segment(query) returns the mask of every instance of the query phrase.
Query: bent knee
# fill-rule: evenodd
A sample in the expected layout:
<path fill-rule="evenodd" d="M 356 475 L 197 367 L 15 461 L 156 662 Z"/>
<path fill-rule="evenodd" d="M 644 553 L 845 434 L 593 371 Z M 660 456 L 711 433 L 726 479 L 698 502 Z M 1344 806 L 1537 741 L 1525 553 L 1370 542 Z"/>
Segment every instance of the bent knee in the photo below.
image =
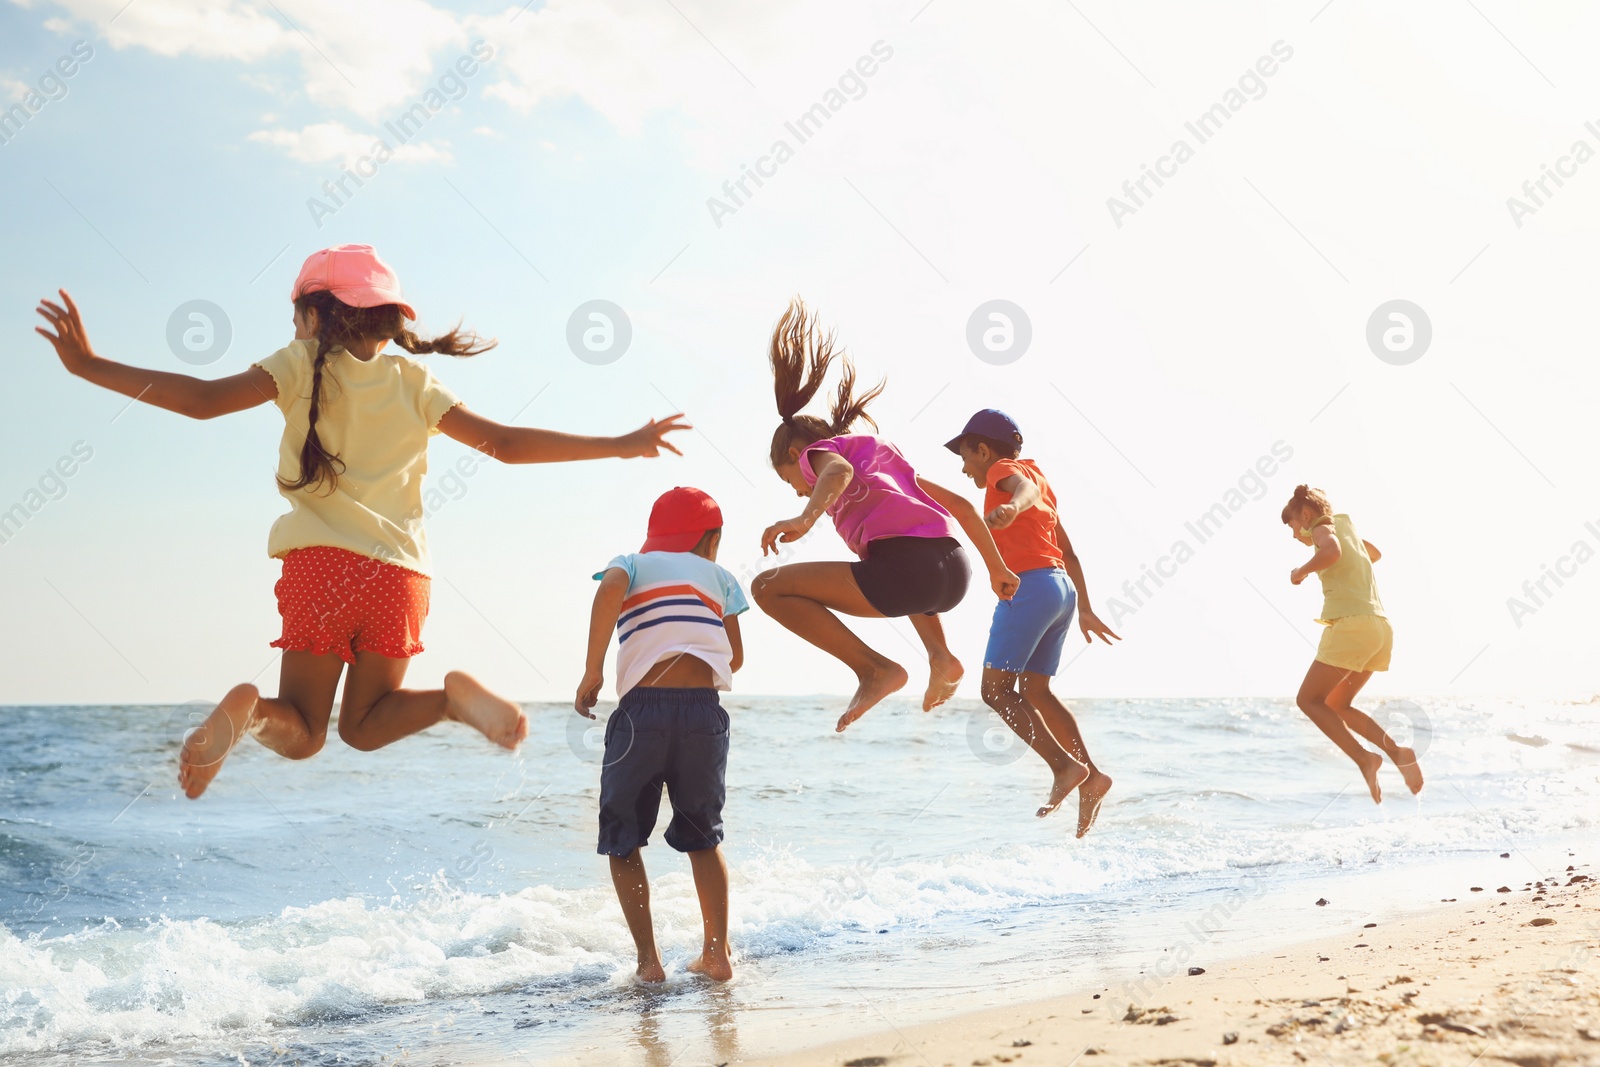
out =
<path fill-rule="evenodd" d="M 766 608 L 774 598 L 780 595 L 778 588 L 779 576 L 779 568 L 773 568 L 760 573 L 752 580 L 750 586 L 752 596 L 761 607 Z"/>
<path fill-rule="evenodd" d="M 306 740 L 287 747 L 279 753 L 285 757 L 294 760 L 302 760 L 310 758 L 318 754 L 324 747 L 326 740 L 326 731 L 309 735 Z"/>
<path fill-rule="evenodd" d="M 341 710 L 338 721 L 338 734 L 342 741 L 349 746 L 359 751 L 372 751 L 382 746 L 366 735 L 362 728 L 364 716 L 352 716 Z"/>

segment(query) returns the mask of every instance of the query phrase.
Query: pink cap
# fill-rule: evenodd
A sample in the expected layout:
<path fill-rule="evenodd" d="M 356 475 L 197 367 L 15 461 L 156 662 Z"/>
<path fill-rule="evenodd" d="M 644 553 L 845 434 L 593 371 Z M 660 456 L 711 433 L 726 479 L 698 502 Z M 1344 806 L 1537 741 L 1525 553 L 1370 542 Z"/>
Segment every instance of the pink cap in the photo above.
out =
<path fill-rule="evenodd" d="M 349 306 L 366 308 L 392 304 L 398 305 L 407 319 L 416 320 L 414 309 L 403 300 L 398 277 L 391 267 L 379 257 L 373 247 L 368 245 L 346 244 L 317 251 L 307 258 L 294 284 L 291 301 L 309 292 L 327 291 Z"/>

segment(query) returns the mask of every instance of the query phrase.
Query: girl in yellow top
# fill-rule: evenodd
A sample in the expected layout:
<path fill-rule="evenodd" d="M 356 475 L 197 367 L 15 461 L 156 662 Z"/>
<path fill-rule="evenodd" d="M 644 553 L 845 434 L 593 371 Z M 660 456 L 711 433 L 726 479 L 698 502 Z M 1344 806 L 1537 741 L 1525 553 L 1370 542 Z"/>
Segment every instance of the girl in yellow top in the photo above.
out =
<path fill-rule="evenodd" d="M 1296 539 L 1315 548 L 1313 558 L 1290 572 L 1290 583 L 1297 585 L 1316 572 L 1324 591 L 1324 605 L 1318 622 L 1326 626 L 1315 657 L 1296 698 L 1299 708 L 1358 765 L 1375 802 L 1382 802 L 1377 776 L 1384 759 L 1361 745 L 1355 734 L 1378 746 L 1395 764 L 1412 794 L 1421 791 L 1424 780 L 1414 750 L 1398 745 L 1370 716 L 1352 707 L 1353 700 L 1374 672 L 1389 669 L 1393 635 L 1377 591 L 1371 564 L 1382 557 L 1374 546 L 1358 537 L 1348 514 L 1335 514 L 1323 492 L 1299 484 L 1280 516 Z"/>
<path fill-rule="evenodd" d="M 283 577 L 275 586 L 284 630 L 274 646 L 284 649 L 277 697 L 262 696 L 253 684 L 236 685 L 184 743 L 179 760 L 179 783 L 191 799 L 202 794 L 239 738 L 246 734 L 291 760 L 313 756 L 325 742 L 335 691 L 347 667 L 338 731 L 356 749 L 373 750 L 447 719 L 465 722 L 502 747 L 515 748 L 528 732 L 523 711 L 462 672 L 447 673 L 441 690 L 402 689 L 409 658 L 422 651 L 420 632 L 428 607 L 430 561 L 423 526 L 422 485 L 429 439 L 440 432 L 507 464 L 678 453 L 666 435 L 688 427 L 677 414 L 616 438 L 584 437 L 496 423 L 469 410 L 416 359 L 382 352 L 390 340 L 410 354 L 476 355 L 494 345 L 460 329 L 432 339 L 419 338 L 406 324 L 416 313 L 401 297 L 398 278 L 368 245 L 345 245 L 316 252 L 306 261 L 291 293 L 295 340 L 238 375 L 212 380 L 118 364 L 94 354 L 72 297 L 60 290 L 61 304 L 45 299 L 37 309 L 51 327 L 36 330 L 51 342 L 66 370 L 104 388 L 193 418 L 208 419 L 275 401 L 286 419 L 276 480 L 291 509 L 273 524 L 268 554 L 283 560 Z"/>

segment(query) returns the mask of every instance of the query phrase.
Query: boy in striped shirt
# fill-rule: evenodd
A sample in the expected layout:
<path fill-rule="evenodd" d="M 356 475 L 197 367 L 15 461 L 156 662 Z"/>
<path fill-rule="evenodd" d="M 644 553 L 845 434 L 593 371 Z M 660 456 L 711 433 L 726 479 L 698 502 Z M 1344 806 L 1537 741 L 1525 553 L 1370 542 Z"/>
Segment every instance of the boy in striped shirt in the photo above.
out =
<path fill-rule="evenodd" d="M 737 616 L 749 607 L 735 577 L 715 563 L 723 518 L 714 499 L 697 489 L 678 487 L 661 496 L 652 509 L 647 538 L 639 553 L 618 556 L 594 577 L 600 581 L 592 610 L 585 673 L 574 704 L 578 713 L 594 719 L 611 632 L 617 631 L 618 707 L 607 722 L 601 783 L 598 853 L 609 856 L 613 882 L 637 950 L 639 979 L 659 983 L 665 976 L 653 934 L 648 881 L 640 852 L 654 829 L 664 785 L 674 814 L 663 838 L 672 848 L 689 855 L 703 919 L 704 951 L 687 969 L 723 982 L 733 977 L 727 942 L 729 900 L 727 868 L 720 852 L 730 721 L 716 694 L 731 687 L 731 676 L 743 663 Z"/>

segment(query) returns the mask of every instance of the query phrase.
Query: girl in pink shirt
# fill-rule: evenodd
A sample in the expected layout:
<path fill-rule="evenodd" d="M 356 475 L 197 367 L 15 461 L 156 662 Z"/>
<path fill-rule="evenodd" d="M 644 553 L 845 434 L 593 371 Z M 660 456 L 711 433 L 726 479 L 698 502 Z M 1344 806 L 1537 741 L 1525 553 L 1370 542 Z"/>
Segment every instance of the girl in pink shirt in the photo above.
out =
<path fill-rule="evenodd" d="M 908 617 L 929 652 L 930 678 L 922 707 L 926 712 L 951 698 L 964 672 L 946 643 L 938 613 L 953 609 L 965 595 L 970 573 L 966 556 L 955 536 L 958 523 L 985 560 L 995 594 L 1008 600 L 1019 580 L 1005 565 L 983 520 L 967 499 L 918 476 L 897 448 L 879 437 L 846 432 L 860 419 L 878 428 L 864 409 L 883 390 L 883 383 L 857 398 L 854 366 L 796 298 L 778 323 L 769 348 L 780 424 L 771 440 L 770 463 L 807 503 L 800 515 L 770 525 L 762 535 L 763 554 L 804 537 L 825 513 L 859 561 L 786 564 L 764 572 L 751 583 L 759 607 L 789 629 L 845 663 L 857 674 L 858 687 L 835 729 L 841 731 L 909 680 L 903 667 L 867 646 L 834 612 L 867 618 Z M 844 369 L 828 420 L 800 413 L 819 390 L 836 358 Z"/>

